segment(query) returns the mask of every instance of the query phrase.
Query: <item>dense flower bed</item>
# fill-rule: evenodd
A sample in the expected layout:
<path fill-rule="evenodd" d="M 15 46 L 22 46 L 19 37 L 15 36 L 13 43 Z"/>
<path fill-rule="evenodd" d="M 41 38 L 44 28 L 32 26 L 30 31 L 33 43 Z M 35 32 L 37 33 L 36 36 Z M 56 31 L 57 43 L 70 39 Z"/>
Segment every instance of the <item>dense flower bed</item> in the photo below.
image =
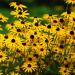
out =
<path fill-rule="evenodd" d="M 41 18 L 37 17 L 29 17 L 29 14 L 27 10 L 27 6 L 24 5 L 18 2 L 12 2 L 9 4 L 11 8 L 12 6 L 14 10 L 9 13 L 12 15 L 17 19 L 14 22 L 10 23 L 8 23 L 8 20 L 11 19 L 4 16 L 4 15 L 0 13 L 0 23 L 6 24 L 5 27 L 7 29 L 7 33 L 5 34 L 0 34 L 0 75 L 45 75 L 43 74 L 50 75 L 75 75 L 75 13 L 73 12 L 71 12 L 70 8 L 75 2 L 74 0 L 66 0 L 67 6 L 68 4 L 67 8 L 68 8 L 66 12 L 65 12 L 60 15 L 44 14 L 45 15 Z M 0 25 L 0 30 L 2 30 L 2 28 Z M 54 68 L 56 70 L 51 70 Z"/>

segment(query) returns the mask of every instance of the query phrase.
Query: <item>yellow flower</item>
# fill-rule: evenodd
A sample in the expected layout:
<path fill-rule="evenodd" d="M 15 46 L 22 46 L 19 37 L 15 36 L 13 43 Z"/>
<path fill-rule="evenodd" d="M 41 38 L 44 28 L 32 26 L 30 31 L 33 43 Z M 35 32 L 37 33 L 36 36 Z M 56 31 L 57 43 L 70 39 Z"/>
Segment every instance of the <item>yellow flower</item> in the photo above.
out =
<path fill-rule="evenodd" d="M 4 23 L 5 22 L 7 22 L 8 18 L 4 16 L 4 15 L 0 13 L 0 21 Z"/>
<path fill-rule="evenodd" d="M 20 11 L 14 10 L 16 11 L 11 11 L 11 13 L 10 14 L 15 16 L 13 17 L 22 18 L 20 17 L 24 18 L 28 18 L 26 17 L 30 14 L 26 12 L 28 11 L 27 10 L 25 11 Z"/>
<path fill-rule="evenodd" d="M 15 35 L 14 37 L 14 35 L 10 35 L 8 39 L 7 39 L 5 43 L 6 43 L 6 46 L 10 49 L 15 51 L 15 49 L 17 49 L 20 45 L 21 41 L 19 37 Z"/>
<path fill-rule="evenodd" d="M 0 62 L 3 61 L 5 61 L 7 58 L 7 56 L 4 52 L 0 51 Z"/>
<path fill-rule="evenodd" d="M 62 75 L 70 75 L 70 70 L 69 70 L 64 67 L 60 67 L 59 73 Z"/>
<path fill-rule="evenodd" d="M 9 30 L 10 34 L 13 34 L 17 36 L 21 36 L 25 34 L 24 33 L 23 28 L 17 28 L 13 27 L 13 28 Z"/>
<path fill-rule="evenodd" d="M 51 19 L 51 25 L 55 26 L 58 25 L 59 25 L 59 19 L 57 17 L 53 17 L 53 19 Z"/>
<path fill-rule="evenodd" d="M 31 74 L 33 70 L 34 72 L 37 68 L 37 66 L 36 62 L 24 62 L 24 64 L 22 66 L 23 70 L 25 70 L 25 72 L 31 72 Z"/>
<path fill-rule="evenodd" d="M 24 5 L 19 2 L 12 2 L 8 5 L 10 5 L 10 7 L 14 7 L 16 10 L 26 8 L 28 7 Z"/>
<path fill-rule="evenodd" d="M 65 3 L 71 4 L 69 3 L 75 4 L 75 0 L 64 0 L 67 2 Z"/>
<path fill-rule="evenodd" d="M 75 31 L 71 29 L 67 29 L 66 32 L 67 40 L 69 39 L 73 40 L 71 39 L 74 39 L 75 35 Z"/>
<path fill-rule="evenodd" d="M 17 28 L 25 28 L 26 26 L 26 24 L 25 26 L 26 22 L 21 20 L 15 20 L 14 22 L 14 26 Z"/>
<path fill-rule="evenodd" d="M 33 51 L 27 55 L 26 62 L 31 62 L 32 63 L 37 61 L 37 58 L 35 56 Z"/>
<path fill-rule="evenodd" d="M 36 51 L 35 49 L 36 53 L 37 53 L 41 56 L 43 56 L 43 58 L 46 54 L 47 56 L 47 50 L 45 45 L 41 44 L 40 44 L 37 49 Z"/>
<path fill-rule="evenodd" d="M 50 30 L 52 34 L 54 34 L 58 37 L 67 35 L 65 33 L 66 28 L 65 30 L 65 28 L 66 27 L 62 28 L 59 26 L 52 26 Z"/>

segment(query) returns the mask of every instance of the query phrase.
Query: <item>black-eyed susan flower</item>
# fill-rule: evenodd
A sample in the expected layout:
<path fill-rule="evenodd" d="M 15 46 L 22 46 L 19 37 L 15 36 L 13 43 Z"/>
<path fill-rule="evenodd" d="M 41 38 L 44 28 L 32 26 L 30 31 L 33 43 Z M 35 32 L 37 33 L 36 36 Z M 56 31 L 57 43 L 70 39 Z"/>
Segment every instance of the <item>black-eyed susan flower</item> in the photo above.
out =
<path fill-rule="evenodd" d="M 14 10 L 16 11 L 11 11 L 11 13 L 9 13 L 15 17 L 20 18 L 27 18 L 27 17 L 29 14 L 26 9 L 26 11 L 22 11 Z"/>
<path fill-rule="evenodd" d="M 51 23 L 54 27 L 55 26 L 59 24 L 59 21 L 57 17 L 53 17 L 53 19 L 51 19 Z"/>
<path fill-rule="evenodd" d="M 10 37 L 4 42 L 6 42 L 6 46 L 10 49 L 15 51 L 20 45 L 21 41 L 19 37 L 18 36 L 10 35 Z"/>
<path fill-rule="evenodd" d="M 47 53 L 46 46 L 45 46 L 42 44 L 41 44 L 37 47 L 39 48 L 35 51 L 41 56 L 45 56 Z"/>
<path fill-rule="evenodd" d="M 14 35 L 21 36 L 25 33 L 24 32 L 22 28 L 18 28 L 14 27 L 10 30 L 9 31 L 11 35 L 13 32 Z"/>
<path fill-rule="evenodd" d="M 37 66 L 36 62 L 24 62 L 24 64 L 22 66 L 23 70 L 25 70 L 25 72 L 31 72 L 31 73 L 37 69 Z"/>
<path fill-rule="evenodd" d="M 34 52 L 32 52 L 27 56 L 26 61 L 27 62 L 33 62 L 31 63 L 36 62 L 37 62 L 37 60 L 34 56 Z"/>
<path fill-rule="evenodd" d="M 4 15 L 0 13 L 0 21 L 3 22 L 7 22 L 8 18 L 4 16 Z"/>
<path fill-rule="evenodd" d="M 70 70 L 64 67 L 60 67 L 59 73 L 62 75 L 69 75 L 70 74 Z"/>
<path fill-rule="evenodd" d="M 24 5 L 19 2 L 12 2 L 8 5 L 10 5 L 10 7 L 14 7 L 16 10 L 26 8 L 28 7 Z"/>

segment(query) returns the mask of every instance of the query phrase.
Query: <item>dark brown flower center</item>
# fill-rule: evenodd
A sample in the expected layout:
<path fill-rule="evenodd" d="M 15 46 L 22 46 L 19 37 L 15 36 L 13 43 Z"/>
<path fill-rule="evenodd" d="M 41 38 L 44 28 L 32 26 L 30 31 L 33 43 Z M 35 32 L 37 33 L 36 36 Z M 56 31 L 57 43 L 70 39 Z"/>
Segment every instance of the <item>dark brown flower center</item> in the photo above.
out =
<path fill-rule="evenodd" d="M 25 22 L 23 21 L 21 21 L 21 24 L 25 24 Z"/>
<path fill-rule="evenodd" d="M 32 58 L 28 58 L 29 61 L 32 61 Z"/>
<path fill-rule="evenodd" d="M 64 74 L 65 73 L 68 71 L 64 70 Z"/>
<path fill-rule="evenodd" d="M 31 64 L 28 64 L 28 67 L 31 67 Z"/>
<path fill-rule="evenodd" d="M 1 21 L 3 19 L 1 18 L 0 18 Z"/>
<path fill-rule="evenodd" d="M 15 24 L 11 23 L 11 27 L 12 26 Z"/>
<path fill-rule="evenodd" d="M 44 51 L 44 49 L 42 48 L 39 50 Z"/>
<path fill-rule="evenodd" d="M 67 58 L 64 58 L 64 60 L 67 60 Z"/>
<path fill-rule="evenodd" d="M 17 29 L 17 32 L 21 32 L 21 29 Z"/>
<path fill-rule="evenodd" d="M 66 64 L 65 67 L 68 68 L 69 66 L 69 64 Z"/>
<path fill-rule="evenodd" d="M 57 23 L 57 21 L 55 20 L 52 21 L 55 23 Z"/>
<path fill-rule="evenodd" d="M 74 31 L 70 31 L 70 34 L 73 35 L 74 35 Z"/>
<path fill-rule="evenodd" d="M 17 13 L 20 15 L 22 15 L 22 12 Z"/>
<path fill-rule="evenodd" d="M 12 39 L 11 42 L 14 43 L 15 43 L 15 39 Z"/>
<path fill-rule="evenodd" d="M 38 23 L 35 23 L 35 26 L 38 26 Z"/>
<path fill-rule="evenodd" d="M 57 28 L 56 27 L 56 31 L 59 31 L 61 29 Z"/>
<path fill-rule="evenodd" d="M 73 21 L 75 21 L 75 18 L 73 18 Z"/>
<path fill-rule="evenodd" d="M 60 22 L 63 23 L 65 21 L 62 19 L 60 19 Z"/>
<path fill-rule="evenodd" d="M 26 46 L 26 43 L 22 43 L 23 46 Z"/>
<path fill-rule="evenodd" d="M 30 38 L 33 39 L 34 39 L 34 35 L 31 35 Z"/>
<path fill-rule="evenodd" d="M 47 39 L 44 41 L 48 43 L 48 39 Z"/>
<path fill-rule="evenodd" d="M 37 33 L 38 32 L 34 32 L 35 36 Z"/>
<path fill-rule="evenodd" d="M 8 38 L 7 34 L 6 36 L 4 36 L 5 39 L 9 39 Z"/>
<path fill-rule="evenodd" d="M 35 42 L 33 45 L 36 46 Z"/>
<path fill-rule="evenodd" d="M 48 25 L 47 28 L 51 28 L 51 25 Z"/>
<path fill-rule="evenodd" d="M 16 52 L 20 53 L 20 50 L 17 49 Z"/>
<path fill-rule="evenodd" d="M 34 54 L 34 57 L 38 58 L 38 54 Z"/>
<path fill-rule="evenodd" d="M 0 58 L 2 58 L 3 57 L 0 53 Z"/>
<path fill-rule="evenodd" d="M 64 45 L 60 45 L 60 48 L 63 49 L 64 47 Z"/>

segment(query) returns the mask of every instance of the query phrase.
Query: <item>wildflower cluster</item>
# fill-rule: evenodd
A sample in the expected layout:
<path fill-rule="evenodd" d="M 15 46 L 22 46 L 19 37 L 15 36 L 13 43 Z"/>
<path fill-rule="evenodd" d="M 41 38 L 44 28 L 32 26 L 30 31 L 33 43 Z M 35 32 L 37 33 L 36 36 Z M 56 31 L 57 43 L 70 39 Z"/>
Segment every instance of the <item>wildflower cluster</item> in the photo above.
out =
<path fill-rule="evenodd" d="M 55 73 L 50 71 L 50 75 L 75 75 L 75 13 L 70 11 L 67 11 L 63 13 L 60 15 L 55 15 L 45 14 L 42 18 L 34 17 L 28 17 L 29 13 L 27 11 L 27 7 L 24 5 L 18 2 L 11 2 L 9 5 L 15 9 L 15 10 L 10 13 L 12 15 L 15 17 L 17 17 L 17 19 L 11 23 L 8 23 L 8 18 L 7 18 L 1 14 L 0 15 L 0 20 L 2 23 L 7 22 L 6 27 L 5 27 L 8 31 L 8 33 L 4 34 L 0 34 L 0 65 L 0 75 L 29 75 L 33 74 L 36 75 L 40 75 L 45 71 L 46 71 L 50 68 L 52 69 L 53 65 L 55 68 L 57 65 L 57 69 Z"/>

